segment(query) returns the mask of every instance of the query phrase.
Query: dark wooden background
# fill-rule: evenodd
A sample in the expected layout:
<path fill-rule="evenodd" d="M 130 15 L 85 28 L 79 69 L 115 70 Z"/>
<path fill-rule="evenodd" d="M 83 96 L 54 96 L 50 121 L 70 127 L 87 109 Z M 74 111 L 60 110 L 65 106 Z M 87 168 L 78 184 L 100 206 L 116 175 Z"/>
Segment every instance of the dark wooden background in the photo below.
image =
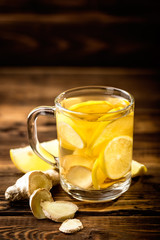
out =
<path fill-rule="evenodd" d="M 113 0 L 32 0 L 0 0 L 0 65 L 5 66 L 63 66 L 108 66 L 158 68 L 160 65 L 160 51 L 159 47 L 160 37 L 159 31 L 160 27 L 160 19 L 159 15 L 160 9 L 160 0 Z"/>

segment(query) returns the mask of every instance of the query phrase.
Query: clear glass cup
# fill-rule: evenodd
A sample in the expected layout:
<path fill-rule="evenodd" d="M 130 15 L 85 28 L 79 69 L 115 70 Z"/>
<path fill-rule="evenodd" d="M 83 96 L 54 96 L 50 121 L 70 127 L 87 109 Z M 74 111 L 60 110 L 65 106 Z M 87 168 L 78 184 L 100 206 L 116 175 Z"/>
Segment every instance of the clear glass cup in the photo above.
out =
<path fill-rule="evenodd" d="M 133 144 L 133 130 L 134 108 L 134 99 L 132 95 L 123 90 L 112 87 L 98 86 L 89 86 L 71 89 L 64 92 L 55 98 L 55 106 L 42 106 L 34 109 L 28 116 L 28 133 L 30 145 L 35 153 L 45 161 L 59 170 L 60 176 L 60 182 L 63 189 L 74 198 L 85 201 L 94 202 L 101 202 L 113 200 L 128 190 L 131 182 L 131 167 Z M 50 115 L 56 117 L 57 129 L 57 134 L 59 142 L 59 158 L 55 157 L 44 149 L 39 142 L 37 137 L 36 120 L 39 115 Z"/>

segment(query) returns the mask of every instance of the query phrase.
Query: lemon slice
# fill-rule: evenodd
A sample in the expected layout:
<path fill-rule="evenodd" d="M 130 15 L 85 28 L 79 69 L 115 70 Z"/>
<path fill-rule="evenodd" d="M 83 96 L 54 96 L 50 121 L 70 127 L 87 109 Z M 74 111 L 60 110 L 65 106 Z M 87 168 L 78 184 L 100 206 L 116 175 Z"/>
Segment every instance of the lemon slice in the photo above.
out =
<path fill-rule="evenodd" d="M 73 185 L 80 187 L 80 188 L 87 189 L 92 186 L 92 177 L 91 170 L 85 167 L 81 166 L 74 166 L 70 168 L 66 175 L 66 179 L 69 180 L 67 181 Z"/>
<path fill-rule="evenodd" d="M 77 112 L 85 113 L 87 115 L 82 115 L 81 118 L 90 121 L 95 121 L 103 114 L 109 111 L 109 110 L 113 108 L 113 106 L 107 101 L 102 101 L 98 100 L 100 101 L 87 101 L 75 104 L 70 107 L 69 106 L 69 110 Z"/>
<path fill-rule="evenodd" d="M 115 107 L 113 108 L 122 107 L 124 108 L 127 107 L 130 103 L 128 100 L 121 98 L 116 97 L 112 97 L 107 100 Z"/>
<path fill-rule="evenodd" d="M 93 186 L 96 190 L 103 189 L 107 188 L 118 182 L 119 181 L 113 180 L 115 181 L 107 179 L 107 177 L 101 169 L 100 164 L 100 159 L 97 159 L 94 164 L 92 170 L 92 178 Z M 131 175 L 132 179 L 134 177 L 141 176 L 147 173 L 147 169 L 145 165 L 138 162 L 134 160 L 132 160 L 131 165 Z"/>
<path fill-rule="evenodd" d="M 75 149 L 75 152 L 74 150 L 73 155 L 81 156 L 82 157 L 87 159 L 91 159 L 89 160 L 93 162 L 96 160 L 96 157 L 94 156 L 91 148 L 88 148 L 88 146 L 82 149 L 77 149 L 79 148 Z"/>
<path fill-rule="evenodd" d="M 108 113 L 102 116 L 98 119 L 98 121 L 102 121 L 111 120 L 122 116 L 123 113 L 121 113 L 117 112 L 119 113 L 115 112 L 118 111 L 124 108 L 122 107 L 116 107 L 118 108 L 114 108 L 108 111 Z"/>
<path fill-rule="evenodd" d="M 87 101 L 79 103 L 72 105 L 69 109 L 69 110 L 79 112 L 86 113 L 90 114 L 88 113 L 105 113 L 111 109 L 113 108 L 111 107 L 113 107 L 111 103 L 107 101 Z"/>
<path fill-rule="evenodd" d="M 131 169 L 131 176 L 133 177 L 140 176 L 144 175 L 147 171 L 147 170 L 146 166 L 134 160 L 132 160 Z"/>
<path fill-rule="evenodd" d="M 101 186 L 101 184 L 105 181 L 106 177 L 106 176 L 102 170 L 101 171 L 100 164 L 100 160 L 101 159 L 97 158 L 93 166 L 92 171 L 92 181 L 94 189 L 99 190 Z"/>
<path fill-rule="evenodd" d="M 84 148 L 84 143 L 81 137 L 80 136 L 68 123 L 64 122 L 59 122 L 58 125 L 58 135 L 60 136 L 61 142 L 64 148 L 71 149 L 71 150 L 77 148 L 81 149 Z"/>
<path fill-rule="evenodd" d="M 107 181 L 109 182 L 105 182 L 100 185 L 101 190 L 102 189 L 105 189 L 110 187 L 114 184 L 118 182 L 116 181 L 109 181 L 111 182 Z"/>
<path fill-rule="evenodd" d="M 14 149 L 10 149 L 10 157 L 15 166 L 21 171 L 25 173 L 29 171 L 37 170 L 41 170 L 44 171 L 52 168 L 50 164 L 49 164 L 44 161 L 33 152 L 30 146 L 26 146 L 28 147 Z M 56 157 L 58 157 L 58 140 L 56 139 L 54 140 L 42 143 L 42 146 L 52 154 Z"/>
<path fill-rule="evenodd" d="M 99 135 L 96 139 L 94 143 L 92 145 L 93 154 L 96 155 L 105 147 L 107 143 L 114 138 L 119 136 L 126 135 L 132 137 L 133 133 L 133 113 L 130 113 L 130 114 L 115 121 L 109 121 L 105 126 L 99 133 Z M 98 130 L 98 126 L 97 128 L 96 132 Z M 106 123 L 104 122 L 99 122 L 102 123 Z"/>
<path fill-rule="evenodd" d="M 105 147 L 104 156 L 104 169 L 106 174 L 108 178 L 113 179 L 118 179 L 124 176 L 129 171 L 131 167 L 132 155 L 132 147 L 133 141 L 131 137 L 127 136 L 119 136 L 110 141 L 106 148 Z"/>
<path fill-rule="evenodd" d="M 103 136 L 103 132 L 106 128 L 111 122 L 113 119 L 118 118 L 122 116 L 122 113 L 114 113 L 114 112 L 119 110 L 123 108 L 120 107 L 118 108 L 114 108 L 108 111 L 107 114 L 105 114 L 98 118 L 98 119 L 94 126 L 93 124 L 92 131 L 92 133 L 90 138 L 88 142 L 88 146 L 92 148 L 93 145 L 93 148 L 100 143 L 105 139 L 107 135 L 105 132 Z M 105 138 L 103 138 L 104 136 Z"/>

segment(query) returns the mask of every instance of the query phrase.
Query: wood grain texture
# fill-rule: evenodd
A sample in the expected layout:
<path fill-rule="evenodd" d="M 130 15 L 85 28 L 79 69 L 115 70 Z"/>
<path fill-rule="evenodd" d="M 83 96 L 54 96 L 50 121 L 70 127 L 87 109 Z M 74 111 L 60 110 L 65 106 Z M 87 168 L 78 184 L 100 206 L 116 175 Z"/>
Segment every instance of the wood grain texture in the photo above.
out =
<path fill-rule="evenodd" d="M 0 68 L 0 181 L 1 185 L 0 192 L 0 240 L 13 239 L 55 239 L 59 240 L 68 239 L 75 239 L 97 240 L 110 239 L 116 240 L 120 239 L 155 240 L 160 238 L 160 197 L 159 193 L 160 189 L 160 147 L 160 96 L 159 91 L 160 87 L 159 76 L 159 72 L 155 70 L 115 68 L 48 68 Z M 79 207 L 79 212 L 76 213 L 76 217 L 80 219 L 84 226 L 83 230 L 70 236 L 60 233 L 58 229 L 60 225 L 49 220 L 38 220 L 34 218 L 30 210 L 27 200 L 13 203 L 4 200 L 4 193 L 7 187 L 13 184 L 22 174 L 12 163 L 9 156 L 9 149 L 28 145 L 26 125 L 27 114 L 35 107 L 41 105 L 53 105 L 54 99 L 57 95 L 66 89 L 83 85 L 110 85 L 124 89 L 132 93 L 136 99 L 135 118 L 134 143 L 134 151 L 133 158 L 147 165 L 148 171 L 146 176 L 133 179 L 130 189 L 118 199 L 108 203 L 91 204 L 74 200 L 63 191 L 60 186 L 54 187 L 51 192 L 55 200 L 67 200 L 76 203 Z M 41 141 L 50 140 L 56 137 L 56 127 L 54 119 L 44 117 L 38 120 L 39 137 Z"/>
<path fill-rule="evenodd" d="M 159 230 L 158 217 L 137 217 L 135 216 L 125 217 L 103 216 L 105 217 L 89 216 L 88 217 L 82 216 L 77 217 L 83 222 L 84 229 L 78 233 L 73 234 L 69 236 L 65 234 L 60 233 L 58 229 L 60 225 L 59 223 L 54 223 L 48 220 L 37 220 L 32 218 L 32 216 L 22 216 L 15 217 L 11 217 L 0 217 L 0 220 L 4 227 L 0 226 L 0 233 L 3 239 L 30 239 L 34 240 L 39 239 L 45 239 L 49 240 L 54 239 L 54 240 L 65 239 L 77 240 L 82 239 L 88 240 L 92 239 L 96 240 L 98 239 L 102 240 L 106 239 L 117 240 L 122 239 L 126 240 L 130 239 L 132 240 L 136 239 L 138 240 L 142 239 L 143 240 L 158 239 L 159 235 L 158 230 Z M 150 225 L 150 221 L 152 221 L 152 225 Z"/>
<path fill-rule="evenodd" d="M 159 13 L 158 9 L 159 5 L 160 5 L 158 0 L 147 0 L 149 1 L 141 0 L 137 1 L 133 0 L 128 1 L 124 0 L 120 2 L 117 0 L 114 1 L 110 0 L 107 1 L 103 0 L 93 0 L 95 1 L 87 0 L 79 0 L 75 1 L 71 0 L 66 1 L 62 0 L 15 0 L 13 4 L 13 0 L 1 0 L 0 3 L 0 12 L 4 13 L 17 12 L 29 12 L 31 11 L 44 13 L 45 12 L 57 12 L 69 10 L 69 11 L 74 10 L 74 11 L 98 9 L 109 12 L 110 13 L 115 13 L 119 15 L 140 15 L 144 14 L 148 15 L 150 14 L 154 15 L 155 13 Z"/>
<path fill-rule="evenodd" d="M 36 1 L 32 0 L 14 1 L 9 0 L 5 1 L 0 1 L 0 66 L 7 66 L 63 66 L 107 66 L 140 67 L 159 67 L 160 63 L 159 58 L 159 34 L 158 30 L 160 25 L 159 11 L 160 5 L 159 1 L 115 1 L 105 1 L 101 0 L 87 1 L 88 0 L 68 1 L 46 0 Z"/>

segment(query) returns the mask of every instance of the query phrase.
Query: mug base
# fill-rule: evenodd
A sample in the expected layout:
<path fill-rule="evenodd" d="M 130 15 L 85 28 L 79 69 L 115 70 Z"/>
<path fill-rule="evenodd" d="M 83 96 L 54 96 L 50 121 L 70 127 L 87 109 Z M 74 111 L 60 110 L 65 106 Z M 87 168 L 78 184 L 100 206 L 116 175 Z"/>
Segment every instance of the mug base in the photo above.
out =
<path fill-rule="evenodd" d="M 105 202 L 113 200 L 119 197 L 120 196 L 129 189 L 131 182 L 131 176 L 129 173 L 128 176 L 125 177 L 125 181 L 116 183 L 109 187 L 105 189 L 97 190 L 85 190 L 78 187 L 72 186 L 71 184 L 67 183 L 61 178 L 61 185 L 64 191 L 66 192 L 74 198 L 81 201 L 90 202 Z"/>

